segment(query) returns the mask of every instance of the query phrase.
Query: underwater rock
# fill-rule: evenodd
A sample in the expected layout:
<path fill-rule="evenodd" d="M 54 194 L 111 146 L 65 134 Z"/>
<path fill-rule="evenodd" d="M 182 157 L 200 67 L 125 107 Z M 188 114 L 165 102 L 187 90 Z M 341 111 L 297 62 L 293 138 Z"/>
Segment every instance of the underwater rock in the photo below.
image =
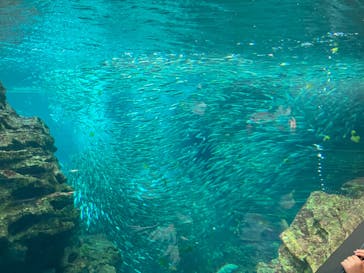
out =
<path fill-rule="evenodd" d="M 116 273 L 118 268 L 122 262 L 118 251 L 112 243 L 103 236 L 99 235 L 83 235 L 78 238 L 78 243 L 72 246 L 66 248 L 64 258 L 62 264 L 62 272 L 67 273 L 79 273 L 83 272 L 96 273 Z"/>
<path fill-rule="evenodd" d="M 50 135 L 48 127 L 38 118 L 24 118 L 19 116 L 7 103 L 5 99 L 5 91 L 0 82 L 0 272 L 9 273 L 55 272 L 61 261 L 64 249 L 70 235 L 77 225 L 78 213 L 73 204 L 73 189 L 65 183 L 66 179 L 60 170 L 58 162 L 54 155 L 56 150 L 53 139 Z"/>
<path fill-rule="evenodd" d="M 356 198 L 349 196 L 334 194 L 329 194 L 322 192 L 313 192 L 310 196 L 305 204 L 301 209 L 288 229 L 284 231 L 281 235 L 282 244 L 279 250 L 278 258 L 268 263 L 258 263 L 257 270 L 258 273 L 310 273 L 315 272 L 342 243 L 364 219 L 364 215 L 358 212 L 364 208 L 364 195 L 362 194 Z"/>

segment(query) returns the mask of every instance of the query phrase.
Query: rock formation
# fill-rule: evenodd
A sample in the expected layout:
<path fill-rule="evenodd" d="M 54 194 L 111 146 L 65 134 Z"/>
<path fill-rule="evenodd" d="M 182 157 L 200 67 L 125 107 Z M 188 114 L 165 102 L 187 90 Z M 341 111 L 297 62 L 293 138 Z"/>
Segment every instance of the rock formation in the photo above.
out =
<path fill-rule="evenodd" d="M 35 273 L 64 272 L 71 273 L 86 272 L 111 273 L 116 272 L 116 267 L 121 261 L 120 256 L 115 248 L 106 239 L 95 236 L 87 237 L 87 240 L 75 237 L 78 232 L 78 213 L 73 204 L 73 189 L 66 184 L 66 179 L 60 170 L 58 162 L 54 155 L 56 149 L 48 128 L 39 118 L 22 118 L 5 102 L 5 91 L 0 82 L 0 273 Z M 91 268 L 98 271 L 87 270 Z"/>
<path fill-rule="evenodd" d="M 364 214 L 361 212 L 364 207 L 364 195 L 354 191 L 356 195 L 347 195 L 329 194 L 322 192 L 313 192 L 295 218 L 290 227 L 281 234 L 282 245 L 279 250 L 278 258 L 267 264 L 261 262 L 257 268 L 257 273 L 311 273 L 316 271 L 364 219 Z M 353 193 L 352 188 L 359 189 L 364 187 L 357 184 L 363 184 L 364 179 L 356 179 L 347 183 L 344 190 L 349 194 Z"/>
<path fill-rule="evenodd" d="M 46 125 L 39 118 L 20 118 L 16 113 L 5 101 L 5 89 L 0 84 L 0 229 L 0 264 L 1 272 L 42 272 L 51 268 L 57 268 L 67 239 L 76 226 L 78 216 L 73 204 L 72 188 L 65 184 L 66 179 L 60 171 L 57 160 L 54 156 L 55 149 L 53 140 Z"/>

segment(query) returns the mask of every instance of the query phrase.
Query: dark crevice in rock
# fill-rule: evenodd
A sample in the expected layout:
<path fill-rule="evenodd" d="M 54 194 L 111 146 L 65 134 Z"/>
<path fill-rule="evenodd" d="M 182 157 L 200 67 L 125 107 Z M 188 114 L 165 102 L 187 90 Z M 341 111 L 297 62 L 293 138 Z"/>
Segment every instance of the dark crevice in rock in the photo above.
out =
<path fill-rule="evenodd" d="M 38 187 L 33 184 L 29 184 L 24 187 L 22 187 L 13 191 L 12 190 L 12 195 L 15 201 L 19 201 L 25 199 L 30 199 L 46 195 L 52 192 L 52 187 L 44 187 L 38 186 Z"/>
<path fill-rule="evenodd" d="M 10 145 L 7 147 L 11 150 L 21 150 L 26 148 L 27 147 L 26 143 L 23 143 L 16 139 L 13 139 L 11 145 Z"/>
<path fill-rule="evenodd" d="M 323 244 L 324 242 L 324 244 L 328 243 L 329 235 L 329 234 L 321 224 L 319 220 L 315 219 L 313 220 L 313 224 L 312 226 L 315 231 L 315 234 L 321 238 Z"/>
<path fill-rule="evenodd" d="M 1 172 L 2 176 L 3 174 L 6 178 L 10 178 L 16 176 L 17 174 L 15 171 L 7 169 L 3 170 Z"/>
<path fill-rule="evenodd" d="M 25 231 L 31 227 L 36 225 L 48 217 L 47 215 L 36 215 L 28 214 L 30 215 L 25 215 L 13 222 L 9 225 L 8 230 L 9 234 L 13 235 Z"/>
<path fill-rule="evenodd" d="M 37 165 L 33 165 L 31 166 L 27 166 L 19 168 L 16 169 L 17 172 L 23 175 L 30 175 L 34 177 L 41 178 L 43 175 L 51 170 L 50 166 L 45 165 L 41 166 Z"/>
<path fill-rule="evenodd" d="M 69 253 L 67 260 L 68 263 L 73 263 L 78 257 L 79 256 L 77 252 L 73 252 Z"/>
<path fill-rule="evenodd" d="M 9 124 L 8 123 L 5 119 L 2 119 L 0 120 L 1 124 L 1 129 L 4 130 L 17 129 L 13 127 Z"/>
<path fill-rule="evenodd" d="M 62 199 L 61 198 L 54 200 L 50 201 L 51 206 L 55 209 L 53 210 L 61 210 L 68 206 L 69 206 L 69 202 L 68 198 L 64 198 Z"/>
<path fill-rule="evenodd" d="M 1 260 L 1 256 L 2 258 L 5 254 L 7 248 L 8 250 L 9 242 L 5 239 L 7 238 L 4 237 L 0 238 L 0 262 Z"/>
<path fill-rule="evenodd" d="M 1 169 L 14 169 L 14 165 L 15 167 L 17 163 L 21 163 L 24 159 L 22 154 L 20 153 L 22 152 L 9 152 L 10 150 L 7 151 L 3 149 L 3 151 L 0 150 L 0 163 Z"/>
<path fill-rule="evenodd" d="M 66 182 L 67 181 L 66 177 L 61 173 L 59 172 L 55 174 L 55 179 L 56 177 L 57 182 L 61 184 Z"/>

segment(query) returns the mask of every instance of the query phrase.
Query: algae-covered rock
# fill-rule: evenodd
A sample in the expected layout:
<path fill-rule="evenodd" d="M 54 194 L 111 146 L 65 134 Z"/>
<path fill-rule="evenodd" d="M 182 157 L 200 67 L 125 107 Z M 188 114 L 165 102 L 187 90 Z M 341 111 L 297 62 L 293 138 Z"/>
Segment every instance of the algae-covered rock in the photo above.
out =
<path fill-rule="evenodd" d="M 50 136 L 48 127 L 38 118 L 22 118 L 5 102 L 5 91 L 0 83 L 0 273 L 30 273 L 35 272 L 39 273 L 55 271 L 59 265 L 69 236 L 76 227 L 78 217 L 78 213 L 73 204 L 73 189 L 65 183 L 66 179 L 60 171 L 58 162 L 54 155 L 55 150 L 53 138 Z"/>
<path fill-rule="evenodd" d="M 89 235 L 87 236 L 82 236 L 78 238 L 78 243 L 66 248 L 64 258 L 62 264 L 63 269 L 62 272 L 67 273 L 78 273 L 82 272 L 95 273 L 116 273 L 118 268 L 121 264 L 122 260 L 118 251 L 113 244 L 104 237 L 100 235 Z"/>
<path fill-rule="evenodd" d="M 358 212 L 364 208 L 364 197 L 361 193 L 358 198 L 353 198 L 348 196 L 333 194 L 327 194 L 323 192 L 313 192 L 288 229 L 284 231 L 281 235 L 282 244 L 279 250 L 278 258 L 267 264 L 261 262 L 257 268 L 257 273 L 311 273 L 316 271 L 336 249 L 352 232 L 364 219 L 364 214 Z"/>

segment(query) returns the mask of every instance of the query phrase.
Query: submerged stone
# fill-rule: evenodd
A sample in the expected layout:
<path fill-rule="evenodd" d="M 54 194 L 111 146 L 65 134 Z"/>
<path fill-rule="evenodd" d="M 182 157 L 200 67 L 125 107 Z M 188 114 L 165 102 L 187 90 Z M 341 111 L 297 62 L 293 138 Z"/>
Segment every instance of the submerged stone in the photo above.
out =
<path fill-rule="evenodd" d="M 313 192 L 308 199 L 306 203 L 299 212 L 290 226 L 281 235 L 282 244 L 279 250 L 278 258 L 268 263 L 261 263 L 257 265 L 257 273 L 311 273 L 316 271 L 343 242 L 364 219 L 364 215 L 357 212 L 364 208 L 364 196 L 361 195 L 356 198 L 349 196 L 334 194 L 329 194 L 322 192 Z"/>

